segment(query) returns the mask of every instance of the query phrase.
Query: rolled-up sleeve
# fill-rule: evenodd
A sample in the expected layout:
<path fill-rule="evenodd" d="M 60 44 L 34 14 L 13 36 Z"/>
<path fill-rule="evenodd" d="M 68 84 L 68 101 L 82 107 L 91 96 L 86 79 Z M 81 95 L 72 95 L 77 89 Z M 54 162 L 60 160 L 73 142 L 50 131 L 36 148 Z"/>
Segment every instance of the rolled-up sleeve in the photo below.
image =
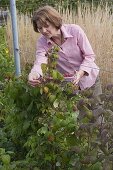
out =
<path fill-rule="evenodd" d="M 84 71 L 89 74 L 90 74 L 90 73 L 94 67 L 95 70 L 97 67 L 94 62 L 95 60 L 95 55 L 88 39 L 86 35 L 82 29 L 82 28 L 78 26 L 79 27 L 78 31 L 78 35 L 77 37 L 78 41 L 78 45 L 82 53 L 83 59 L 83 60 L 79 68 L 79 69 Z"/>
<path fill-rule="evenodd" d="M 47 64 L 47 58 L 46 54 L 48 50 L 47 46 L 43 39 L 41 38 L 37 41 L 36 50 L 36 59 L 34 63 L 33 68 L 32 67 L 31 72 L 36 72 L 40 75 L 42 76 L 43 75 L 41 67 L 42 62 L 43 63 Z"/>

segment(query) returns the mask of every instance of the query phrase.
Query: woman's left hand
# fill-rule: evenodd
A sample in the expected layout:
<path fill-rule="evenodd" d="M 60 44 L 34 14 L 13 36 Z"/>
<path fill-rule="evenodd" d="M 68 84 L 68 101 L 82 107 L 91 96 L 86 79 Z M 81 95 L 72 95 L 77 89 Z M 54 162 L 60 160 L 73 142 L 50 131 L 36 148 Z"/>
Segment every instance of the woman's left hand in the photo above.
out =
<path fill-rule="evenodd" d="M 81 78 L 84 76 L 85 72 L 82 70 L 78 70 L 80 71 L 76 71 L 76 73 L 74 81 L 72 83 L 75 85 L 77 85 Z"/>

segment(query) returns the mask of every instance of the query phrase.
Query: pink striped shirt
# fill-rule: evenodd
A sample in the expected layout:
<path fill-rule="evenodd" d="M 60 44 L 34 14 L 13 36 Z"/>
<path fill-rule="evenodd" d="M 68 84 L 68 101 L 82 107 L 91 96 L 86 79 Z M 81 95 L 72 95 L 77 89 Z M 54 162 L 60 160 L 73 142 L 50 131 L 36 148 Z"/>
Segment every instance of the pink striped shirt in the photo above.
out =
<path fill-rule="evenodd" d="M 78 84 L 82 90 L 90 87 L 94 84 L 99 73 L 99 69 L 97 65 L 95 63 L 95 55 L 90 44 L 86 35 L 80 26 L 73 24 L 64 24 L 63 26 L 62 24 L 61 30 L 65 40 L 63 44 L 60 46 L 61 48 L 59 52 L 58 53 L 59 55 L 57 68 L 60 73 L 64 74 L 68 73 L 73 74 L 75 70 L 82 70 L 89 74 L 85 74 L 80 80 Z M 35 59 L 34 65 L 31 71 L 35 71 L 39 74 L 43 76 L 41 66 L 42 63 L 47 63 L 47 58 L 45 55 L 48 50 L 49 49 L 54 45 L 53 42 L 42 35 L 38 40 L 37 44 L 36 57 L 36 61 Z"/>

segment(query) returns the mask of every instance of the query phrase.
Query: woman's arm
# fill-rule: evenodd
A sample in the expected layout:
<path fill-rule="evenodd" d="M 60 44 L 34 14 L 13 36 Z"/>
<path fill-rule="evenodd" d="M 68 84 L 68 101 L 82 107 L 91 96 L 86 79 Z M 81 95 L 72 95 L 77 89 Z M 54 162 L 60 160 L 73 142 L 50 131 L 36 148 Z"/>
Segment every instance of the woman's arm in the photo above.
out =
<path fill-rule="evenodd" d="M 79 70 L 81 70 L 85 72 L 87 76 L 89 73 L 90 75 L 91 70 L 95 67 L 95 62 L 94 64 L 95 59 L 95 55 L 92 48 L 90 43 L 86 35 L 82 29 L 82 28 L 78 26 L 78 36 L 77 34 L 78 45 L 82 53 L 83 60 L 80 66 Z"/>
<path fill-rule="evenodd" d="M 43 39 L 39 39 L 37 43 L 36 50 L 36 59 L 30 73 L 29 74 L 28 79 L 28 83 L 33 86 L 35 86 L 39 84 L 40 82 L 40 76 L 43 76 L 41 65 L 43 63 L 47 63 L 47 55 L 46 57 L 47 49 L 47 44 L 46 46 Z"/>
<path fill-rule="evenodd" d="M 76 25 L 73 28 L 73 33 L 76 37 L 77 35 L 77 43 L 82 53 L 83 60 L 81 64 L 80 63 L 79 71 L 76 72 L 76 74 L 75 79 L 73 83 L 76 84 L 78 84 L 79 80 L 85 75 L 87 76 L 91 73 L 93 68 L 95 68 L 95 62 L 94 64 L 95 59 L 95 55 L 92 48 L 90 43 L 86 35 L 80 26 Z"/>
<path fill-rule="evenodd" d="M 46 54 L 48 50 L 47 46 L 43 39 L 40 38 L 37 43 L 36 48 L 36 59 L 33 66 L 31 70 L 31 72 L 35 72 L 40 75 L 42 76 L 43 75 L 41 67 L 42 62 L 43 63 L 47 64 L 47 58 Z"/>

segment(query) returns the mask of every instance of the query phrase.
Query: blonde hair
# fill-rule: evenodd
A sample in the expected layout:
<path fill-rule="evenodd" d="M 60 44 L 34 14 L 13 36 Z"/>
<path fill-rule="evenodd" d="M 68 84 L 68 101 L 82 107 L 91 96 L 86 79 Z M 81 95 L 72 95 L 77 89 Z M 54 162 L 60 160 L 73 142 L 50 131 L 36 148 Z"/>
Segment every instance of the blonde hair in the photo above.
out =
<path fill-rule="evenodd" d="M 40 8 L 36 11 L 35 11 L 32 18 L 33 26 L 35 32 L 39 32 L 38 29 L 38 27 L 44 27 L 42 26 L 46 27 L 47 26 L 47 22 L 48 22 L 53 25 L 56 29 L 60 29 L 62 25 L 62 19 L 60 15 L 53 7 L 49 6 L 45 6 Z"/>

